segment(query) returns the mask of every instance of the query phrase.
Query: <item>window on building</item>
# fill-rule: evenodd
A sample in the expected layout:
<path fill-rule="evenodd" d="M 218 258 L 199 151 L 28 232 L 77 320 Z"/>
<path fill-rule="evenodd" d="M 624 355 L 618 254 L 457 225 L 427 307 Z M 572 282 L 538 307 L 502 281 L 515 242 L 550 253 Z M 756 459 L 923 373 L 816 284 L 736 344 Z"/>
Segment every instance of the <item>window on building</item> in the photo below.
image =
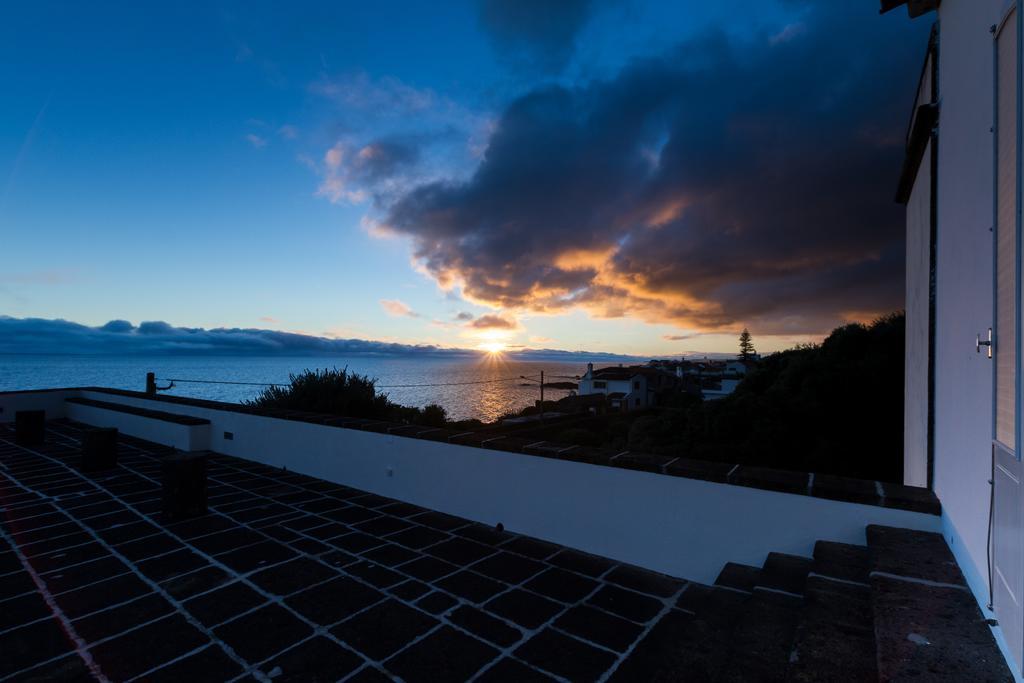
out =
<path fill-rule="evenodd" d="M 606 388 L 606 382 L 604 381 L 594 381 L 592 386 L 596 389 L 602 389 Z"/>
<path fill-rule="evenodd" d="M 633 383 L 633 387 L 634 391 L 639 391 L 640 389 L 640 382 L 638 381 L 634 381 Z"/>
<path fill-rule="evenodd" d="M 1017 104 L 1016 81 L 1017 47 L 1016 20 L 1004 22 L 1002 29 L 997 35 L 998 62 L 996 131 L 997 151 L 996 190 L 996 247 L 995 376 L 995 439 L 1011 450 L 1015 449 L 1016 411 L 1016 310 L 1016 260 L 1019 247 L 1016 243 L 1017 227 L 1017 146 L 1016 111 Z"/>

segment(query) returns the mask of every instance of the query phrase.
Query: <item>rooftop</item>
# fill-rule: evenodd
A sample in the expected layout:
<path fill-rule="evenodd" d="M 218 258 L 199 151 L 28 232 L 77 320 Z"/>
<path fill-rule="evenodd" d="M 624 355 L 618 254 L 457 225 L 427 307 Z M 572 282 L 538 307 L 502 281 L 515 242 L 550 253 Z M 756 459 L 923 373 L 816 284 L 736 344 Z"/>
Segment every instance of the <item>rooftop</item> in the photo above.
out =
<path fill-rule="evenodd" d="M 941 672 L 951 680 L 1006 680 L 1008 671 L 941 535 L 878 527 L 868 528 L 869 547 L 819 542 L 812 559 L 772 553 L 761 568 L 727 564 L 714 586 L 690 582 L 322 480 L 234 457 L 210 454 L 208 515 L 167 525 L 161 521 L 160 459 L 172 449 L 121 435 L 117 467 L 96 475 L 78 470 L 82 424 L 51 419 L 43 446 L 15 446 L 11 424 L 0 426 L 0 679 L 197 680 L 389 680 L 424 681 L 643 680 L 823 680 L 854 675 L 865 680 L 897 678 L 920 670 Z"/>
<path fill-rule="evenodd" d="M 665 371 L 659 369 L 646 366 L 610 366 L 593 370 L 592 377 L 599 380 L 629 380 L 637 376 L 645 376 L 649 377 L 659 375 L 666 375 Z"/>

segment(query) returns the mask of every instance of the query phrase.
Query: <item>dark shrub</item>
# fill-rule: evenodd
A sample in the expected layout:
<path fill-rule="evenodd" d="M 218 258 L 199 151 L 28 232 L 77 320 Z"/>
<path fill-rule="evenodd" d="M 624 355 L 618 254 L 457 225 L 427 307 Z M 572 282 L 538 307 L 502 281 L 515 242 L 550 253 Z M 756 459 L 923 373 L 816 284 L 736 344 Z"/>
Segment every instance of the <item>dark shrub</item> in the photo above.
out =
<path fill-rule="evenodd" d="M 273 386 L 266 388 L 254 399 L 245 403 L 255 407 L 313 412 L 360 418 L 388 419 L 392 412 L 392 405 L 385 394 L 376 392 L 374 379 L 335 368 L 319 370 L 305 370 L 298 374 L 290 374 L 290 383 L 288 387 Z"/>
<path fill-rule="evenodd" d="M 422 409 L 421 414 L 417 422 L 419 424 L 435 427 L 444 427 L 447 423 L 447 414 L 445 408 L 437 404 L 429 404 Z"/>
<path fill-rule="evenodd" d="M 290 383 L 288 387 L 274 386 L 266 388 L 254 399 L 244 403 L 253 407 L 302 411 L 357 418 L 365 418 L 442 427 L 448 423 L 445 408 L 435 404 L 420 408 L 402 406 L 391 402 L 386 393 L 376 392 L 376 380 L 342 369 L 305 370 L 297 375 L 290 375 Z"/>

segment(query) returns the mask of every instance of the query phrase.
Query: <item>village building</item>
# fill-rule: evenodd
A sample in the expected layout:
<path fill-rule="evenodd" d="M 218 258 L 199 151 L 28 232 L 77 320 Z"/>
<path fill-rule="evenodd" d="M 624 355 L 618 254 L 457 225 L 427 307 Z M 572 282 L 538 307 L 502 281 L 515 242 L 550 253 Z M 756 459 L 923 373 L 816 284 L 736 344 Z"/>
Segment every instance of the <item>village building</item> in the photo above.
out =
<path fill-rule="evenodd" d="M 588 363 L 586 372 L 580 379 L 578 392 L 582 397 L 602 393 L 606 398 L 610 408 L 623 411 L 640 410 L 655 406 L 657 400 L 657 394 L 675 382 L 676 376 L 655 368 L 643 366 L 620 366 L 603 368 L 595 370 L 592 363 Z"/>

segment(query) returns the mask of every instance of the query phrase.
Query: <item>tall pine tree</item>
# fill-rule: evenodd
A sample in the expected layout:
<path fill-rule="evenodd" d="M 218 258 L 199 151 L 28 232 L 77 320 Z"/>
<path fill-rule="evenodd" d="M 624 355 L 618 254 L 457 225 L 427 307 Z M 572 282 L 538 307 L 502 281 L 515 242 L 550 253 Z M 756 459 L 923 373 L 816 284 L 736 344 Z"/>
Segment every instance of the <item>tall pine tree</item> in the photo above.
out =
<path fill-rule="evenodd" d="M 755 353 L 755 349 L 753 344 L 751 335 L 746 327 L 744 328 L 739 338 L 739 347 L 740 349 L 739 358 L 745 361 L 751 359 Z"/>

